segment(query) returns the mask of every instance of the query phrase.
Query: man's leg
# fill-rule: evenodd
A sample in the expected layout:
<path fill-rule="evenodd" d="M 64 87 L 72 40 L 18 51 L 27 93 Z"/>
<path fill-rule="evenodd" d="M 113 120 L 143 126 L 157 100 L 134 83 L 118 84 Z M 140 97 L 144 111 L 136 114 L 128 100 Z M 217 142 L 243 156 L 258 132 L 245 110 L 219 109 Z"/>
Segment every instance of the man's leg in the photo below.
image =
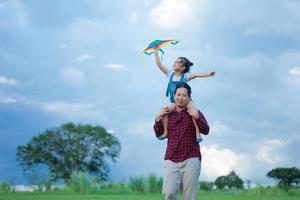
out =
<path fill-rule="evenodd" d="M 176 165 L 176 164 L 169 160 L 165 160 L 164 163 L 164 168 L 163 183 L 163 187 L 162 192 L 165 199 L 166 200 L 177 200 L 177 195 L 179 188 L 180 182 L 180 178 L 179 171 Z"/>
<path fill-rule="evenodd" d="M 183 200 L 194 200 L 196 199 L 196 195 L 198 188 L 198 181 L 200 173 L 201 167 L 201 163 L 199 159 L 200 158 L 190 158 L 183 169 L 182 184 Z"/>

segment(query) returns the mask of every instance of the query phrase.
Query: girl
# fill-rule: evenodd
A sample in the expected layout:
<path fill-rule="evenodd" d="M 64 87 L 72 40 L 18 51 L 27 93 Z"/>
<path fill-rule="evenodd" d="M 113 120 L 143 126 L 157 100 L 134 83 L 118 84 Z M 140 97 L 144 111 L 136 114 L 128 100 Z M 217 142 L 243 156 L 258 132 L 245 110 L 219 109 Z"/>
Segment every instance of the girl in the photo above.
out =
<path fill-rule="evenodd" d="M 155 60 L 157 65 L 162 72 L 167 75 L 169 82 L 167 87 L 166 96 L 169 96 L 171 104 L 166 107 L 168 113 L 175 109 L 175 105 L 174 94 L 176 87 L 180 82 L 187 82 L 195 78 L 198 78 L 211 77 L 215 75 L 215 72 L 213 71 L 209 73 L 205 74 L 195 73 L 189 73 L 190 69 L 190 67 L 194 64 L 187 59 L 188 58 L 182 57 L 178 57 L 174 63 L 173 66 L 173 71 L 167 69 L 161 62 L 158 53 L 158 49 L 156 49 L 155 54 Z M 159 137 L 159 139 L 163 139 L 167 137 L 167 123 L 168 119 L 167 116 L 163 118 L 164 133 L 163 135 Z M 197 142 L 201 142 L 202 140 L 198 127 L 196 124 L 195 120 L 193 118 L 193 122 L 196 129 L 196 136 Z M 194 107 L 191 100 L 186 109 L 190 109 Z"/>

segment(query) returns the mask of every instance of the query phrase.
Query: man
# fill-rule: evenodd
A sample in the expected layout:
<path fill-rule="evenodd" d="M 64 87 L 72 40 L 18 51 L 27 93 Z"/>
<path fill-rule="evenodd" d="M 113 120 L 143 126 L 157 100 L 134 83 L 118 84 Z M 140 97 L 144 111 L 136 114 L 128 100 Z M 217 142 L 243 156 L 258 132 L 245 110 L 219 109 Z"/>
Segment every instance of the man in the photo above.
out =
<path fill-rule="evenodd" d="M 168 138 L 167 147 L 164 160 L 163 191 L 163 195 L 166 200 L 177 200 L 177 192 L 179 188 L 182 191 L 184 200 L 192 200 L 196 199 L 196 195 L 201 165 L 201 155 L 199 145 L 196 139 L 196 130 L 192 118 L 194 118 L 201 133 L 207 135 L 209 132 L 209 127 L 205 118 L 202 113 L 195 108 L 187 109 L 187 105 L 191 99 L 191 89 L 189 85 L 185 83 L 180 83 L 176 88 L 174 97 L 176 105 L 176 109 L 169 113 L 168 108 L 162 108 L 157 115 L 155 119 L 154 129 L 155 133 L 158 138 L 163 134 L 164 130 L 162 119 L 168 114 Z"/>

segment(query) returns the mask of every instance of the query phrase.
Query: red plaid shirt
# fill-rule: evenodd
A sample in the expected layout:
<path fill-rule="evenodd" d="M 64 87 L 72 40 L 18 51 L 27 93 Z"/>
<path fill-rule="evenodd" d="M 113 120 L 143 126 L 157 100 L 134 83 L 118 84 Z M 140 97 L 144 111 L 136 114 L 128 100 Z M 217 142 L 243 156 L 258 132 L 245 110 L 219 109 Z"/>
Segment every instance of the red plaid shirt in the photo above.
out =
<path fill-rule="evenodd" d="M 201 155 L 199 145 L 196 139 L 196 130 L 192 118 L 188 113 L 186 109 L 179 112 L 175 110 L 171 112 L 168 116 L 168 138 L 167 147 L 164 160 L 170 160 L 174 162 L 181 162 L 189 158 L 198 157 L 201 161 Z M 203 114 L 199 110 L 199 118 L 195 120 L 199 128 L 200 133 L 207 135 L 209 132 L 209 127 L 205 118 Z M 164 132 L 163 127 L 162 120 L 154 123 L 154 130 L 157 137 L 161 136 Z"/>

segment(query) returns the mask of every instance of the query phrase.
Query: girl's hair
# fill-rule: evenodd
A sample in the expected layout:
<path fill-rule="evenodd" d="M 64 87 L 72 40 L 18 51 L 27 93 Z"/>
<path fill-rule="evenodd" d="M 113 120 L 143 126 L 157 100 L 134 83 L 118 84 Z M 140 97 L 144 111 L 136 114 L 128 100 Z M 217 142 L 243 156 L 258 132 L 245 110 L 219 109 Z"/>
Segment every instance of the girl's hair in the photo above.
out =
<path fill-rule="evenodd" d="M 183 72 L 184 73 L 186 73 L 190 71 L 190 67 L 194 64 L 193 63 L 189 61 L 186 57 L 179 57 L 179 58 L 182 62 L 185 68 Z"/>

